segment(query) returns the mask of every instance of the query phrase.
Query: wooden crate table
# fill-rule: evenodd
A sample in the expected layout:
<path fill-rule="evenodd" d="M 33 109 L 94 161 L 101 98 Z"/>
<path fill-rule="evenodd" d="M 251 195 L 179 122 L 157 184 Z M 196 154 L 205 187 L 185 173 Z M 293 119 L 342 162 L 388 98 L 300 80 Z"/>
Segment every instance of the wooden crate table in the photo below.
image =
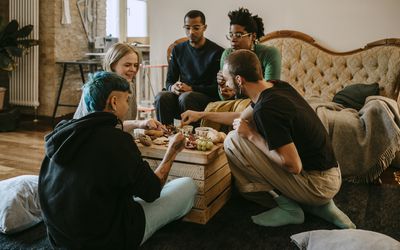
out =
<path fill-rule="evenodd" d="M 193 178 L 198 187 L 198 191 L 193 209 L 184 217 L 184 220 L 201 224 L 206 224 L 223 206 L 230 199 L 231 189 L 231 175 L 227 160 L 223 148 L 223 144 L 213 145 L 212 150 L 204 151 L 191 150 L 185 149 L 178 154 L 172 166 L 170 173 L 168 177 L 168 181 L 174 179 L 185 176 Z M 137 143 L 144 159 L 149 162 L 150 166 L 154 171 L 157 168 L 165 154 L 167 147 L 164 145 L 155 145 L 147 146 Z"/>

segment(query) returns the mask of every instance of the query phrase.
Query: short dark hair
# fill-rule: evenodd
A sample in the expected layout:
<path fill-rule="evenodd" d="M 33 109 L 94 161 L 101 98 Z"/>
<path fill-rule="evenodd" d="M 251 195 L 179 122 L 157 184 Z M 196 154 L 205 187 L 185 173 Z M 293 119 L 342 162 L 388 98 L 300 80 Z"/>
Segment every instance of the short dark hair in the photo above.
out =
<path fill-rule="evenodd" d="M 264 26 L 262 18 L 261 18 L 257 15 L 252 15 L 252 13 L 250 13 L 248 9 L 242 8 L 237 9 L 239 10 L 231 11 L 227 14 L 230 19 L 230 25 L 240 25 L 244 27 L 247 32 L 252 33 L 256 33 L 256 38 L 258 39 L 264 35 Z"/>
<path fill-rule="evenodd" d="M 244 49 L 240 49 L 231 53 L 225 61 L 228 65 L 229 74 L 233 77 L 239 75 L 243 77 L 248 81 L 252 82 L 256 82 L 263 79 L 262 68 L 259 60 L 256 54 L 249 50 Z"/>
<path fill-rule="evenodd" d="M 101 111 L 105 110 L 107 100 L 111 92 L 113 91 L 130 92 L 130 88 L 129 84 L 126 79 L 113 72 L 99 71 L 101 72 L 96 72 L 92 75 L 90 75 L 89 81 L 84 85 L 83 89 L 83 93 L 84 99 L 86 106 L 88 112 Z"/>
<path fill-rule="evenodd" d="M 184 17 L 184 23 L 186 18 L 187 17 L 191 19 L 198 17 L 202 18 L 201 19 L 202 24 L 205 24 L 206 23 L 206 19 L 204 13 L 198 10 L 190 10 Z"/>

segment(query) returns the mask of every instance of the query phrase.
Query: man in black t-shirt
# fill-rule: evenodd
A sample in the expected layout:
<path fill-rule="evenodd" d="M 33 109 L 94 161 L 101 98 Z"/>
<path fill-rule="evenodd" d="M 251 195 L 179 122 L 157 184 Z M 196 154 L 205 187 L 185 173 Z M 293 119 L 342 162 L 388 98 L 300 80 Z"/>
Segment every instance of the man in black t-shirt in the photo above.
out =
<path fill-rule="evenodd" d="M 189 40 L 180 44 L 176 45 L 172 51 L 169 63 L 166 84 L 167 90 L 159 93 L 155 98 L 156 114 L 159 121 L 164 124 L 173 124 L 173 118 L 180 119 L 180 114 L 188 109 L 202 112 L 209 102 L 218 100 L 218 86 L 216 77 L 219 70 L 220 59 L 223 51 L 222 47 L 204 37 L 204 33 L 207 27 L 204 14 L 200 11 L 196 10 L 192 10 L 187 13 L 184 18 L 184 29 Z"/>
<path fill-rule="evenodd" d="M 242 93 L 250 97 L 253 104 L 240 114 L 234 113 L 230 114 L 234 128 L 225 141 L 225 150 L 238 188 L 241 193 L 248 197 L 252 194 L 259 194 L 256 201 L 267 200 L 270 194 L 278 206 L 252 218 L 254 223 L 265 226 L 279 226 L 289 224 L 299 224 L 304 222 L 304 214 L 302 208 L 333 223 L 340 228 L 356 228 L 347 216 L 336 207 L 332 199 L 340 189 L 341 183 L 340 169 L 337 163 L 328 134 L 320 120 L 312 109 L 296 90 L 287 83 L 282 81 L 264 81 L 259 61 L 253 51 L 239 50 L 232 53 L 226 61 L 223 70 L 223 76 L 229 86 L 235 89 L 237 93 Z"/>

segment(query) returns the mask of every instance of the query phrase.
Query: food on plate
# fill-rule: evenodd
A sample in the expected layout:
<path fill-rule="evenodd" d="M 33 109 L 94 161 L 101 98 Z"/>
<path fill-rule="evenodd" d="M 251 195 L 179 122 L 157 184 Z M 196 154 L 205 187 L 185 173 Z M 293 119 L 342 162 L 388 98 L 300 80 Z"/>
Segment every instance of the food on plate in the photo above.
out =
<path fill-rule="evenodd" d="M 191 134 L 186 138 L 185 147 L 187 149 L 196 149 L 197 145 L 196 139 L 193 134 Z"/>
<path fill-rule="evenodd" d="M 169 136 L 170 136 L 179 132 L 179 129 L 172 125 L 166 125 L 166 128 L 164 132 L 164 136 L 168 137 Z"/>
<path fill-rule="evenodd" d="M 196 135 L 200 138 L 210 139 L 214 144 L 221 143 L 225 140 L 226 136 L 227 135 L 223 132 L 219 132 L 216 130 L 210 127 L 199 127 L 195 129 L 195 131 Z"/>
<path fill-rule="evenodd" d="M 227 135 L 223 132 L 219 132 L 220 138 L 220 142 L 224 142 L 225 138 L 226 140 Z"/>
<path fill-rule="evenodd" d="M 204 151 L 211 150 L 214 145 L 212 141 L 208 139 L 197 139 L 196 141 L 197 147 L 196 145 L 196 149 L 200 151 Z"/>
<path fill-rule="evenodd" d="M 145 146 L 149 146 L 153 143 L 152 142 L 151 138 L 147 135 L 143 134 L 140 134 L 138 135 L 140 143 L 144 145 Z"/>
<path fill-rule="evenodd" d="M 151 136 L 149 137 L 153 137 L 157 138 L 160 137 L 164 135 L 164 132 L 161 130 L 146 130 L 145 129 L 144 134 Z"/>
<path fill-rule="evenodd" d="M 153 143 L 157 145 L 163 145 L 167 144 L 169 140 L 166 137 L 162 136 L 163 137 L 159 137 L 153 140 Z"/>

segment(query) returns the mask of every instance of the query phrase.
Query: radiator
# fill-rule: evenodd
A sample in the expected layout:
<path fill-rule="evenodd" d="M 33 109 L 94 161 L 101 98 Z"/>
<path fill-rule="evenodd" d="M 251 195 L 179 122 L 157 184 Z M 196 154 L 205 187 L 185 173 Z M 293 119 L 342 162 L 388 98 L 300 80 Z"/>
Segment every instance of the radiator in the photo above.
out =
<path fill-rule="evenodd" d="M 10 96 L 9 100 L 11 104 L 22 106 L 35 107 L 35 110 L 39 105 L 39 77 L 38 73 L 39 59 L 39 50 L 38 46 L 30 47 L 28 54 L 24 55 L 20 58 L 16 58 L 17 65 L 16 70 L 12 71 L 10 79 L 10 85 L 9 92 Z M 20 27 L 30 24 L 34 26 L 33 30 L 28 38 L 35 39 L 39 39 L 39 0 L 9 0 L 9 12 L 10 20 L 15 19 L 19 22 Z"/>

